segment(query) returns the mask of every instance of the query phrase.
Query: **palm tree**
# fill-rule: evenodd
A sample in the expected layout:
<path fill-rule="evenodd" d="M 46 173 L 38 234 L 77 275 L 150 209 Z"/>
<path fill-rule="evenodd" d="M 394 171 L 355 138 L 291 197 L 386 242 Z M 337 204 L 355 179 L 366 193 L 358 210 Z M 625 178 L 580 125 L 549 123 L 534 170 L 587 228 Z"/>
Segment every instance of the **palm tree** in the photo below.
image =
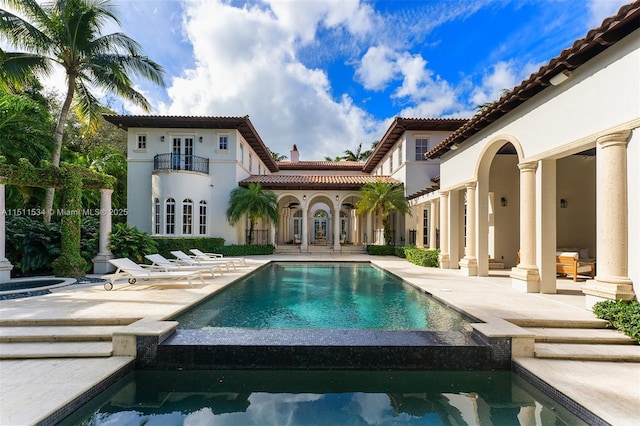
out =
<path fill-rule="evenodd" d="M 286 155 L 275 152 L 270 149 L 268 149 L 270 154 L 274 161 L 278 162 L 283 161 L 288 158 Z"/>
<path fill-rule="evenodd" d="M 389 221 L 389 216 L 394 210 L 401 214 L 410 214 L 410 206 L 404 194 L 404 190 L 402 185 L 395 185 L 386 182 L 378 181 L 377 182 L 364 184 L 360 191 L 360 199 L 356 204 L 356 211 L 358 215 L 366 214 L 374 212 L 380 215 L 383 221 L 383 234 L 387 244 L 391 245 L 391 231 Z"/>
<path fill-rule="evenodd" d="M 89 124 L 89 129 L 94 129 L 102 109 L 93 90 L 99 89 L 119 96 L 149 111 L 151 107 L 146 98 L 133 88 L 131 76 L 141 77 L 164 87 L 162 67 L 143 55 L 141 46 L 123 33 L 102 34 L 102 29 L 111 22 L 120 24 L 112 0 L 57 0 L 40 4 L 37 0 L 0 0 L 0 2 L 13 8 L 19 15 L 0 9 L 0 33 L 19 49 L 26 52 L 2 52 L 3 73 L 16 81 L 33 75 L 50 74 L 56 64 L 62 67 L 66 74 L 66 95 L 57 122 L 55 133 L 56 144 L 51 161 L 55 166 L 59 165 L 66 120 L 72 106 L 81 119 Z M 45 211 L 49 212 L 53 204 L 54 188 L 47 191 Z M 44 220 L 51 220 L 48 214 Z"/>
<path fill-rule="evenodd" d="M 247 244 L 252 244 L 253 238 L 253 231 L 257 222 L 261 218 L 276 225 L 279 223 L 279 216 L 277 206 L 277 195 L 271 191 L 264 191 L 259 183 L 250 183 L 248 188 L 242 187 L 237 187 L 231 192 L 229 204 L 226 213 L 227 220 L 231 225 L 235 225 L 239 221 L 245 216 L 248 218 L 250 226 L 247 238 Z"/>
<path fill-rule="evenodd" d="M 357 161 L 355 162 L 367 160 L 364 156 L 365 152 L 362 151 L 362 143 L 360 143 L 357 148 L 355 152 L 348 150 L 343 151 L 344 156 L 342 158 L 347 161 Z"/>
<path fill-rule="evenodd" d="M 327 156 L 325 156 L 325 161 L 334 162 L 338 162 L 342 160 L 343 158 L 340 156 L 333 157 Z"/>

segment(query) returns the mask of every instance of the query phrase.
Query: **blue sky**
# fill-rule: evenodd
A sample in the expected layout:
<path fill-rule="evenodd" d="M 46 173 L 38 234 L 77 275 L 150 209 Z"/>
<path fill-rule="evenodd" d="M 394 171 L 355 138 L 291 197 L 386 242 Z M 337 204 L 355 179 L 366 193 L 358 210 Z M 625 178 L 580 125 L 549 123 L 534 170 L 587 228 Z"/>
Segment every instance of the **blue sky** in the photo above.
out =
<path fill-rule="evenodd" d="M 379 1 L 345 0 L 267 0 L 261 1 L 177 0 L 118 0 L 117 4 L 122 18 L 122 31 L 141 43 L 147 55 L 167 70 L 167 87 L 163 89 L 141 83 L 139 87 L 155 107 L 153 114 L 224 116 L 249 116 L 265 142 L 274 151 L 288 155 L 293 143 L 297 144 L 303 160 L 317 160 L 335 156 L 362 143 L 364 147 L 381 138 L 393 117 L 471 117 L 477 105 L 495 100 L 502 90 L 512 88 L 620 8 L 625 0 L 391 0 Z M 121 113 L 142 113 L 117 101 L 113 106 Z"/>

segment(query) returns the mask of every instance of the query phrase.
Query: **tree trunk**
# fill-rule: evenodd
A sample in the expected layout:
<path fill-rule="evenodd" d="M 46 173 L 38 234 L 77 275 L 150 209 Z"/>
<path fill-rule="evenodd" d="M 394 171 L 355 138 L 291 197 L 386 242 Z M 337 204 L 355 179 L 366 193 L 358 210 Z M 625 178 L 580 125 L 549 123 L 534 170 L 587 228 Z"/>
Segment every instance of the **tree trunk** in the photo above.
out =
<path fill-rule="evenodd" d="M 75 76 L 72 75 L 68 75 L 68 84 L 66 97 L 61 109 L 59 118 L 56 126 L 55 135 L 56 144 L 52 159 L 52 164 L 57 167 L 60 163 L 62 143 L 64 134 L 64 130 L 68 115 L 74 95 L 75 87 Z M 44 211 L 45 211 L 44 221 L 46 224 L 50 223 L 53 210 L 53 205 L 55 194 L 55 188 L 48 188 L 46 192 Z"/>
<path fill-rule="evenodd" d="M 253 241 L 253 232 L 255 224 L 255 222 L 254 220 L 250 220 L 250 225 L 249 232 L 247 238 L 247 245 L 251 245 Z"/>

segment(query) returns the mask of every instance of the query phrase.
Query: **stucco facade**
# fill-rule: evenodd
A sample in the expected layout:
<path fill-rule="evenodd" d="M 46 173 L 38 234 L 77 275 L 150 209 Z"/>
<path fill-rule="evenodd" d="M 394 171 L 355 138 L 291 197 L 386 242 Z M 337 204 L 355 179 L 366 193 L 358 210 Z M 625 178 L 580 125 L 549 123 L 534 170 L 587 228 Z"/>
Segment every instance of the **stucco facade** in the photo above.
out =
<path fill-rule="evenodd" d="M 632 299 L 640 288 L 640 190 L 640 29 L 640 7 L 636 3 L 623 7 L 617 15 L 610 18 L 470 120 L 414 118 L 395 118 L 366 163 L 305 161 L 294 145 L 288 162 L 275 162 L 247 117 L 158 117 L 106 116 L 109 121 L 129 130 L 129 223 L 152 235 L 222 236 L 228 244 L 245 242 L 246 223 L 232 227 L 223 219 L 231 190 L 255 182 L 279 195 L 280 226 L 260 225 L 267 243 L 299 245 L 302 251 L 312 244 L 326 244 L 338 249 L 344 244 L 408 244 L 440 250 L 441 268 L 458 268 L 466 275 L 488 276 L 492 263 L 511 268 L 512 286 L 526 292 L 556 292 L 556 252 L 570 249 L 595 266 L 597 274 L 583 286 L 588 306 L 602 299 Z M 360 186 L 379 179 L 404 186 L 412 214 L 391 216 L 393 242 L 382 239 L 380 218 L 354 214 Z M 185 155 L 203 158 L 207 171 L 185 167 Z M 174 230 L 167 227 L 167 203 L 170 198 L 175 202 Z M 190 226 L 185 227 L 184 200 L 194 203 Z M 158 163 L 158 156 L 163 158 L 176 153 L 182 162 Z M 203 201 L 207 207 L 204 217 L 198 209 Z M 141 135 L 147 145 L 140 147 Z"/>

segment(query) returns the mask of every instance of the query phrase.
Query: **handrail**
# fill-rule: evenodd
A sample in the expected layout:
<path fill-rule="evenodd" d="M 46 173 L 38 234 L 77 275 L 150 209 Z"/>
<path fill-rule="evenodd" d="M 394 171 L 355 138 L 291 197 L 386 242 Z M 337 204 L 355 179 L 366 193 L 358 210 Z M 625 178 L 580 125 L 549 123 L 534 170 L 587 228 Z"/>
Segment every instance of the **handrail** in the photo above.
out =
<path fill-rule="evenodd" d="M 204 157 L 190 155 L 167 153 L 154 155 L 154 170 L 167 170 L 192 171 L 207 174 L 209 174 L 209 159 Z"/>

